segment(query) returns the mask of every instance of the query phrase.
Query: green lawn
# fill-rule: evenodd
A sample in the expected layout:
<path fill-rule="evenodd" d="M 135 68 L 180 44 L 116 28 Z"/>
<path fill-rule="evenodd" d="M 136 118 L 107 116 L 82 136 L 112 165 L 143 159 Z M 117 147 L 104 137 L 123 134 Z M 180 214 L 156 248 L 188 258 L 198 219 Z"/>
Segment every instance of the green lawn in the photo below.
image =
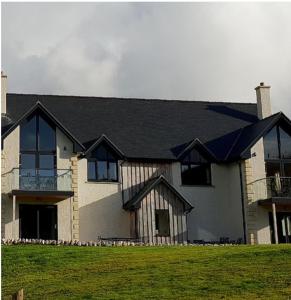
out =
<path fill-rule="evenodd" d="M 2 246 L 2 291 L 3 299 L 10 299 L 6 296 L 24 287 L 25 299 L 173 299 L 291 299 L 291 245 L 267 246 L 181 247 L 87 247 L 62 246 L 17 245 L 19 246 Z"/>

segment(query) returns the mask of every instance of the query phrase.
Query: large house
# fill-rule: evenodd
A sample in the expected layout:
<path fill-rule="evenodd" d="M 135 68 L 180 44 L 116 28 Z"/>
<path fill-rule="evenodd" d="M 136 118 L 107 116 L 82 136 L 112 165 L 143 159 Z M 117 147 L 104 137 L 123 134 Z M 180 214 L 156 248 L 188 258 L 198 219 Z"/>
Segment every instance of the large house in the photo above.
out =
<path fill-rule="evenodd" d="M 55 239 L 88 241 L 100 238 L 135 239 L 148 243 L 183 243 L 187 242 L 231 240 L 254 244 L 291 243 L 291 122 L 282 112 L 271 115 L 270 88 L 262 83 L 256 88 L 257 103 L 240 103 L 110 98 L 6 93 L 6 76 L 2 76 L 2 238 L 15 238 Z"/>

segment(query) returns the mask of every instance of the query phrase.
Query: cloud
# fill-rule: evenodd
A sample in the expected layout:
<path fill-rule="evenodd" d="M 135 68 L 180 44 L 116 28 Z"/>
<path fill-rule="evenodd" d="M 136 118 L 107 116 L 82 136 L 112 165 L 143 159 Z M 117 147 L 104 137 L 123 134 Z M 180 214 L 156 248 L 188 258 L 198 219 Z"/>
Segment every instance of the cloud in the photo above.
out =
<path fill-rule="evenodd" d="M 291 72 L 291 3 L 105 3 L 2 3 L 2 67 L 9 77 L 9 90 L 15 92 L 23 92 L 128 97 L 250 102 L 256 101 L 254 88 L 261 80 L 271 85 L 273 111 L 283 110 L 291 118 L 291 88 L 290 84 Z"/>

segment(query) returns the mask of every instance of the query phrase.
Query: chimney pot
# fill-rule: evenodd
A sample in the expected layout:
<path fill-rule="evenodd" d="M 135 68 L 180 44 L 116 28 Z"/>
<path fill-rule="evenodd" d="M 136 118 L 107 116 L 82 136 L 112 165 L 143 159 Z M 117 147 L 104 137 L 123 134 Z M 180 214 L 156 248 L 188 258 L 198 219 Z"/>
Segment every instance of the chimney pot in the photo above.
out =
<path fill-rule="evenodd" d="M 262 82 L 261 81 L 260 86 L 264 86 L 264 82 Z"/>

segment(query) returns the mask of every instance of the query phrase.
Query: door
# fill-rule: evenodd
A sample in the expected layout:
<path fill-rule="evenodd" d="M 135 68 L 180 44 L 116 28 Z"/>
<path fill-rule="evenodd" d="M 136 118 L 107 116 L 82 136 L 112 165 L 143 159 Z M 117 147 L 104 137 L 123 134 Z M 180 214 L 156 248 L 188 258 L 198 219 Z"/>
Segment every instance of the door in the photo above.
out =
<path fill-rule="evenodd" d="M 57 205 L 28 205 L 24 204 L 19 206 L 20 230 L 20 237 L 23 238 L 35 239 L 56 240 L 57 238 Z"/>
<path fill-rule="evenodd" d="M 291 243 L 291 212 L 277 212 L 276 217 L 277 215 L 277 221 L 278 239 L 279 243 Z M 272 243 L 274 243 L 275 242 L 273 224 L 273 217 L 271 212 L 269 215 L 271 230 L 272 239 Z"/>

